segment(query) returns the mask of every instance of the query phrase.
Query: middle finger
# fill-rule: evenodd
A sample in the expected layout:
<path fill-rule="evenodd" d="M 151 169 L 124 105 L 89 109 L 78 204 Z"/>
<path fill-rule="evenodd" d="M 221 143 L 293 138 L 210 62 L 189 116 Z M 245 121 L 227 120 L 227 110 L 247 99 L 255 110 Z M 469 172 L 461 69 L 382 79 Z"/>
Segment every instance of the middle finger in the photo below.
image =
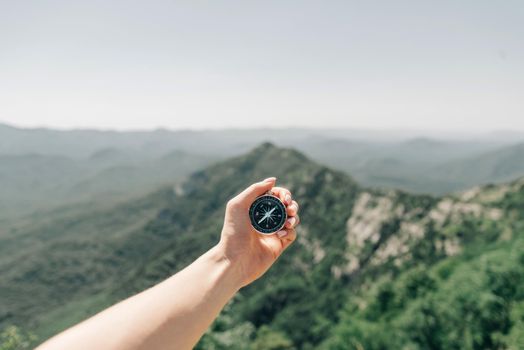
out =
<path fill-rule="evenodd" d="M 293 200 L 291 204 L 292 205 L 287 206 L 286 211 L 288 216 L 294 216 L 298 213 L 299 207 L 297 202 Z"/>

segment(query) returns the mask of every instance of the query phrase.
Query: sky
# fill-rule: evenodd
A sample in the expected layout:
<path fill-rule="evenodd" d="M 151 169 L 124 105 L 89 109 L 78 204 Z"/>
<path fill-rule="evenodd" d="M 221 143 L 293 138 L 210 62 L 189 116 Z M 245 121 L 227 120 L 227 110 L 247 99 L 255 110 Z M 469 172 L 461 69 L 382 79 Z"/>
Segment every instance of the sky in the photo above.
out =
<path fill-rule="evenodd" d="M 156 128 L 186 129 L 280 127 L 457 130 L 524 130 L 524 1 L 461 0 L 415 1 L 306 1 L 290 0 L 270 1 L 121 1 L 117 0 L 61 1 L 0 1 L 0 122 L 27 127 L 43 126 L 57 128 L 151 129 Z"/>

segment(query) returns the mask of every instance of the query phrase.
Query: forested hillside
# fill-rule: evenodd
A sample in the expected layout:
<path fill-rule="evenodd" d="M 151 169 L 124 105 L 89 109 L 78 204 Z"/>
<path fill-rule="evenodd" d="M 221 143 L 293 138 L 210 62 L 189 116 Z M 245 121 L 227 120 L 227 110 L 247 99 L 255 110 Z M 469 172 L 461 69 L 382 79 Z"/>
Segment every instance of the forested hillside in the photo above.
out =
<path fill-rule="evenodd" d="M 215 165 L 194 174 L 183 183 L 131 201 L 105 207 L 72 207 L 0 230 L 0 327 L 15 325 L 24 331 L 32 331 L 41 340 L 111 303 L 163 279 L 186 265 L 218 241 L 226 200 L 254 181 L 276 175 L 279 185 L 290 187 L 300 204 L 302 221 L 297 241 L 264 277 L 240 291 L 199 344 L 200 349 L 376 349 L 523 348 L 524 333 L 524 179 L 503 185 L 481 187 L 455 196 L 437 197 L 363 188 L 347 175 L 315 163 L 296 151 L 263 144 L 247 154 Z"/>
<path fill-rule="evenodd" d="M 163 185 L 172 184 L 193 172 L 215 162 L 218 158 L 209 156 L 188 153 L 180 151 L 173 151 L 161 156 L 145 155 L 130 150 L 112 149 L 102 149 L 85 158 L 76 158 L 67 156 L 45 155 L 34 153 L 22 155 L 0 155 L 0 226 L 4 220 L 22 217 L 33 212 L 47 210 L 69 204 L 93 201 L 100 203 L 126 199 L 135 195 L 144 195 Z"/>

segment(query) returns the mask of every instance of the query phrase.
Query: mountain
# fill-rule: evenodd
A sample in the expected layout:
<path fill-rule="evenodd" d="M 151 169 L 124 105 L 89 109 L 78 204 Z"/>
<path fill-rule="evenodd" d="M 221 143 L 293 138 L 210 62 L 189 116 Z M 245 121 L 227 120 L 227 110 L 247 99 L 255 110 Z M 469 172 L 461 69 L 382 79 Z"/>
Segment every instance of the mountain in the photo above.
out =
<path fill-rule="evenodd" d="M 282 129 L 171 130 L 159 129 L 151 131 L 71 130 L 57 130 L 41 128 L 30 129 L 18 128 L 0 124 L 0 156 L 15 157 L 38 156 L 63 157 L 83 164 L 83 172 L 93 169 L 116 168 L 107 173 L 109 185 L 100 185 L 107 188 L 115 184 L 119 173 L 131 172 L 129 178 L 139 186 L 143 182 L 161 185 L 154 176 L 155 172 L 149 174 L 150 181 L 145 171 L 151 164 L 173 151 L 184 152 L 195 157 L 205 157 L 216 160 L 239 155 L 264 142 L 271 142 L 281 147 L 291 147 L 300 151 L 318 162 L 351 175 L 362 185 L 374 187 L 394 188 L 417 193 L 441 195 L 492 182 L 508 181 L 524 175 L 524 171 L 515 161 L 521 159 L 512 155 L 504 157 L 503 152 L 508 151 L 518 142 L 522 142 L 521 134 L 450 135 L 433 133 L 386 131 L 311 129 L 302 128 Z M 29 191 L 21 196 L 25 204 L 14 208 L 2 207 L 14 213 L 41 198 L 37 187 L 34 199 Z M 47 187 L 54 185 L 53 180 L 45 177 L 37 181 Z M 69 192 L 68 197 L 77 201 L 86 199 Z M 44 194 L 46 198 L 55 198 L 54 192 Z M 0 163 L 0 173 L 9 166 Z M 75 178 L 88 181 L 82 173 Z M 197 169 L 190 167 L 184 176 Z M 0 203 L 4 199 L 0 190 Z M 60 198 L 56 204 L 64 204 Z M 502 175 L 495 169 L 502 169 Z"/>
<path fill-rule="evenodd" d="M 347 175 L 314 162 L 295 150 L 281 148 L 266 143 L 246 154 L 211 166 L 195 173 L 182 183 L 115 206 L 69 207 L 0 230 L 0 272 L 3 282 L 0 288 L 0 322 L 34 330 L 43 339 L 108 305 L 165 278 L 185 266 L 218 241 L 226 201 L 250 183 L 268 176 L 277 176 L 279 185 L 290 187 L 301 206 L 301 223 L 297 241 L 264 277 L 242 290 L 227 307 L 197 347 L 203 349 L 260 349 L 435 348 L 517 348 L 524 336 L 524 254 L 524 179 L 507 184 L 479 187 L 460 194 L 441 197 L 414 195 L 400 191 L 363 188 Z"/>
<path fill-rule="evenodd" d="M 297 142 L 294 146 L 314 159 L 331 167 L 349 173 L 362 184 L 366 186 L 401 189 L 410 192 L 442 195 L 481 184 L 511 180 L 524 175 L 524 168 L 514 162 L 520 158 L 510 155 L 499 159 L 497 166 L 503 169 L 508 168 L 513 169 L 503 179 L 494 171 L 495 162 L 491 160 L 505 152 L 511 153 L 516 146 L 506 146 L 499 150 L 500 144 L 489 140 L 471 140 L 463 141 L 420 138 L 392 142 L 378 141 L 373 142 L 338 139 L 312 138 L 306 143 Z"/>
<path fill-rule="evenodd" d="M 0 219 L 10 216 L 21 214 L 25 214 L 34 209 L 38 198 L 50 204 L 53 200 L 53 196 L 54 190 L 70 184 L 71 179 L 75 178 L 82 174 L 84 169 L 72 159 L 62 156 L 47 156 L 36 154 L 27 154 L 25 155 L 0 155 Z"/>
<path fill-rule="evenodd" d="M 313 133 L 325 135 L 355 134 L 349 130 L 325 130 L 315 131 L 297 128 L 292 130 L 288 129 L 261 129 L 189 130 L 176 130 L 158 129 L 150 131 L 125 131 L 78 129 L 70 130 L 59 130 L 43 128 L 21 128 L 0 124 L 0 154 L 19 155 L 34 153 L 45 155 L 57 155 L 75 158 L 85 158 L 104 150 L 121 150 L 156 157 L 161 156 L 173 150 L 182 150 L 192 154 L 204 154 L 214 156 L 226 156 L 237 155 L 248 150 L 266 140 L 288 145 L 298 140 L 303 140 Z"/>
<path fill-rule="evenodd" d="M 5 220 L 18 218 L 36 211 L 46 210 L 68 204 L 91 201 L 115 202 L 138 194 L 145 194 L 162 185 L 172 184 L 190 173 L 213 163 L 221 158 L 188 153 L 178 150 L 172 151 L 159 157 L 118 149 L 102 149 L 84 159 L 72 158 L 67 156 L 34 154 L 18 155 L 0 155 L 0 224 Z"/>
<path fill-rule="evenodd" d="M 484 153 L 474 157 L 470 157 L 446 162 L 433 169 L 433 177 L 445 177 L 448 179 L 453 179 L 457 184 L 457 188 L 474 184 L 483 184 L 493 182 L 499 183 L 512 180 L 520 176 L 524 173 L 524 142 Z"/>

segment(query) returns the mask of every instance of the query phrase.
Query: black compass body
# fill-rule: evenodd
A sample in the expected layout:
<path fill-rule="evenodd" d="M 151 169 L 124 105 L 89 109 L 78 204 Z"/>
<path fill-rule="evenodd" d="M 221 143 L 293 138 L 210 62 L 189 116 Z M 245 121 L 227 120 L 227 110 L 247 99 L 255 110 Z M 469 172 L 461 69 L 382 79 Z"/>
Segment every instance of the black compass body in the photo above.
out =
<path fill-rule="evenodd" d="M 287 217 L 285 205 L 283 203 L 280 199 L 272 195 L 267 194 L 259 197 L 252 203 L 249 212 L 251 223 L 255 230 L 263 234 L 271 234 L 277 232 L 282 229 L 286 221 Z"/>

